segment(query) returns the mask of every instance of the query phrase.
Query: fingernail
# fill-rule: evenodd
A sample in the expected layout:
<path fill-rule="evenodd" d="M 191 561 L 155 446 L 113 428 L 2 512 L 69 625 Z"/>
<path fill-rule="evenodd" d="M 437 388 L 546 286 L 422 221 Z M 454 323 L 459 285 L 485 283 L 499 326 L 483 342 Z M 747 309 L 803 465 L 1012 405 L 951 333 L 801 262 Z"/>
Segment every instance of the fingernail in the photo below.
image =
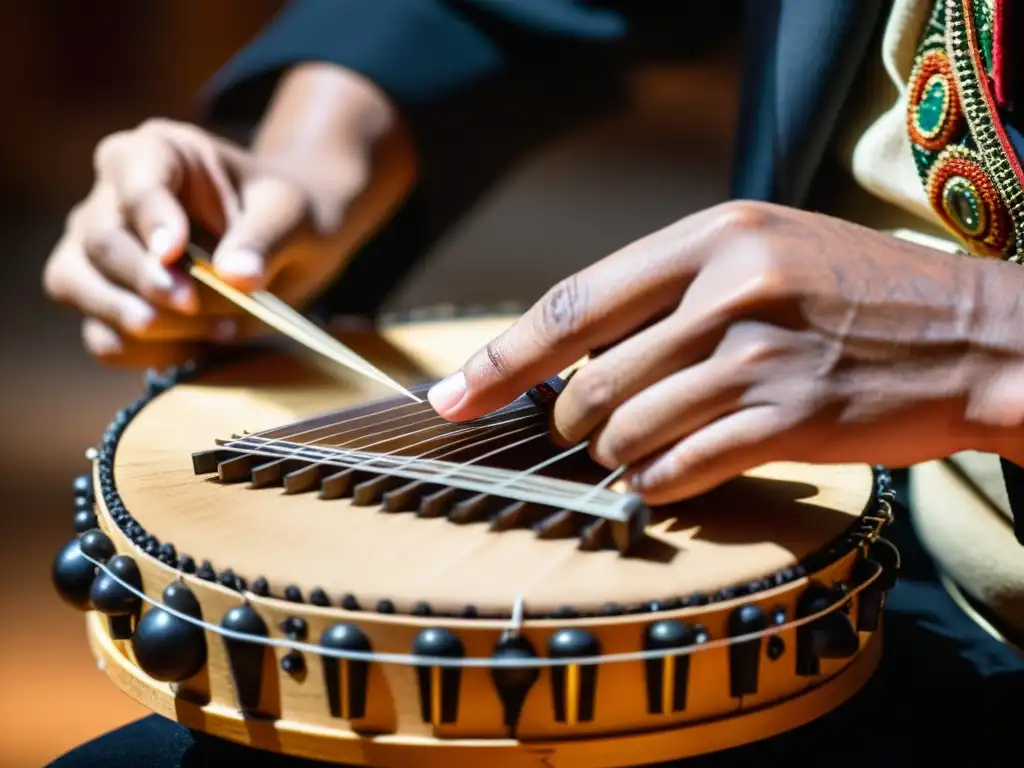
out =
<path fill-rule="evenodd" d="M 168 250 L 172 247 L 174 240 L 173 233 L 167 227 L 159 226 L 151 234 L 148 241 L 147 246 L 150 253 L 158 258 L 164 256 Z"/>
<path fill-rule="evenodd" d="M 174 286 L 174 282 L 173 277 L 159 261 L 147 259 L 145 268 L 149 279 L 156 288 L 161 291 L 171 291 Z"/>
<path fill-rule="evenodd" d="M 661 461 L 657 461 L 644 469 L 632 472 L 628 477 L 628 484 L 634 491 L 641 492 L 648 490 L 660 484 L 664 478 L 666 467 L 662 466 Z"/>
<path fill-rule="evenodd" d="M 433 386 L 428 393 L 428 399 L 430 403 L 437 412 L 443 413 L 452 409 L 462 400 L 466 392 L 466 380 L 463 371 L 458 371 Z"/>
<path fill-rule="evenodd" d="M 179 310 L 187 314 L 195 314 L 198 310 L 198 304 L 196 295 L 192 285 L 182 278 L 179 277 L 174 280 L 174 286 L 170 293 L 170 300 L 173 306 Z"/>
<path fill-rule="evenodd" d="M 231 320 L 221 320 L 215 324 L 213 332 L 214 340 L 221 342 L 228 342 L 233 340 L 236 336 L 238 332 L 238 327 L 236 322 Z"/>
<path fill-rule="evenodd" d="M 137 332 L 143 331 L 148 327 L 155 317 L 155 310 L 143 301 L 129 301 L 123 310 L 122 321 L 125 327 Z"/>
<path fill-rule="evenodd" d="M 259 276 L 263 273 L 264 263 L 262 258 L 254 252 L 243 250 L 233 250 L 216 256 L 214 262 L 218 272 L 244 278 L 254 278 Z"/>

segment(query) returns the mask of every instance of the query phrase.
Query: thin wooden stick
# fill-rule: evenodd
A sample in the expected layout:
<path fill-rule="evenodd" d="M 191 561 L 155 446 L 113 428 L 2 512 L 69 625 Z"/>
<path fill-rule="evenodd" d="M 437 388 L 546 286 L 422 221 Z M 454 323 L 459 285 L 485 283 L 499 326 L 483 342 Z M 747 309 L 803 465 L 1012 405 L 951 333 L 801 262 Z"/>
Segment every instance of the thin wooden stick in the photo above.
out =
<path fill-rule="evenodd" d="M 206 285 L 240 308 L 307 349 L 311 350 L 347 368 L 377 381 L 397 391 L 418 403 L 424 401 L 413 393 L 273 295 L 265 292 L 245 293 L 222 281 L 208 265 L 209 256 L 197 246 L 190 244 L 188 249 L 191 259 L 188 269 L 192 277 Z"/>

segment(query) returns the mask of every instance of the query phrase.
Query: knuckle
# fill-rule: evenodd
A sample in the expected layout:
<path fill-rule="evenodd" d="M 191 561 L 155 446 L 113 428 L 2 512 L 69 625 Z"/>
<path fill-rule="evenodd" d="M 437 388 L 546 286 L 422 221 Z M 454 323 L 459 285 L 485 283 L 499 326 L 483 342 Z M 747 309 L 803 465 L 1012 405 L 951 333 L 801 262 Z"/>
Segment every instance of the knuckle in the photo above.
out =
<path fill-rule="evenodd" d="M 114 250 L 118 231 L 110 227 L 88 229 L 82 236 L 82 246 L 91 261 L 106 261 Z"/>
<path fill-rule="evenodd" d="M 540 301 L 540 311 L 537 317 L 542 337 L 556 343 L 570 341 L 581 329 L 584 323 L 586 312 L 586 294 L 583 282 L 577 274 L 562 280 L 549 290 Z"/>
<path fill-rule="evenodd" d="M 755 323 L 737 323 L 730 327 L 722 343 L 722 347 L 732 363 L 738 368 L 755 367 L 774 360 L 779 357 L 783 350 L 777 339 L 767 332 L 765 328 Z"/>
<path fill-rule="evenodd" d="M 491 370 L 493 374 L 500 378 L 506 377 L 511 369 L 510 358 L 507 347 L 507 342 L 503 334 L 487 343 L 484 349 L 484 357 L 486 364 Z"/>
<path fill-rule="evenodd" d="M 766 228 L 773 219 L 775 214 L 772 208 L 767 204 L 755 201 L 743 200 L 720 203 L 715 209 L 715 221 L 720 229 L 730 233 L 747 233 L 756 232 Z"/>
<path fill-rule="evenodd" d="M 119 131 L 106 136 L 99 141 L 94 149 L 93 156 L 93 163 L 95 172 L 99 175 L 103 174 L 114 158 L 121 150 L 129 139 L 131 133 L 124 131 Z"/>
<path fill-rule="evenodd" d="M 140 133 L 162 135 L 178 127 L 177 122 L 161 117 L 150 117 L 141 122 L 137 129 Z"/>
<path fill-rule="evenodd" d="M 602 371 L 600 366 L 592 363 L 582 367 L 574 377 L 570 385 L 573 393 L 573 401 L 581 415 L 588 415 L 600 412 L 605 412 L 613 405 L 616 391 L 615 383 L 606 371 Z"/>
<path fill-rule="evenodd" d="M 626 423 L 616 422 L 610 422 L 601 432 L 598 438 L 592 442 L 590 450 L 591 457 L 598 463 L 609 468 L 614 468 L 631 462 L 636 459 L 636 447 L 643 438 L 637 428 Z"/>

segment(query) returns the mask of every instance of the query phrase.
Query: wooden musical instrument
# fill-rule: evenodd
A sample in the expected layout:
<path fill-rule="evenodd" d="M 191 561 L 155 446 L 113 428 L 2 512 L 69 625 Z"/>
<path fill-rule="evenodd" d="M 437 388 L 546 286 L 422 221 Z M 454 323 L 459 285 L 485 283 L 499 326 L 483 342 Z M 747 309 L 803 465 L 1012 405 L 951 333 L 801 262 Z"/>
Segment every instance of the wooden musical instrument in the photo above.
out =
<path fill-rule="evenodd" d="M 557 389 L 541 387 L 495 415 L 457 426 L 362 375 L 339 381 L 283 353 L 267 351 L 149 378 L 145 395 L 118 414 L 91 456 L 92 472 L 76 480 L 76 534 L 54 561 L 53 579 L 64 600 L 86 612 L 89 643 L 113 683 L 149 708 L 186 726 L 266 750 L 342 763 L 381 766 L 619 766 L 645 764 L 714 751 L 769 737 L 817 718 L 857 693 L 879 662 L 884 597 L 898 575 L 898 553 L 880 534 L 891 515 L 891 493 L 884 470 L 867 466 L 767 465 L 693 501 L 649 510 L 581 451 L 565 455 L 546 440 L 546 408 Z M 348 333 L 342 341 L 414 391 L 452 370 L 514 319 L 495 315 L 390 322 L 377 333 Z"/>

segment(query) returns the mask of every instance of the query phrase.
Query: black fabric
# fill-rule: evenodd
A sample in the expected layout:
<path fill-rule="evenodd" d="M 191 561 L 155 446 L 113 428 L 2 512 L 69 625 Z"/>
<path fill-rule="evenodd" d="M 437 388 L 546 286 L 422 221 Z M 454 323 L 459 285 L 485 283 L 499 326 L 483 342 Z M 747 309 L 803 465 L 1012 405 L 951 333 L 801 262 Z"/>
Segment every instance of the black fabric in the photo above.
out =
<path fill-rule="evenodd" d="M 1007 492 L 1011 514 L 1013 518 L 1015 536 L 1018 542 L 1024 545 L 1024 469 L 1018 465 L 1005 459 L 1001 459 L 1004 481 Z"/>
<path fill-rule="evenodd" d="M 676 763 L 687 768 L 749 768 L 771 760 L 795 766 L 903 768 L 948 756 L 951 750 L 961 749 L 961 754 L 1013 755 L 1020 740 L 1015 728 L 1018 694 L 1024 687 L 1024 661 L 977 626 L 957 606 L 940 585 L 932 563 L 916 539 L 905 510 L 897 504 L 897 520 L 888 533 L 903 556 L 903 577 L 889 597 L 886 609 L 885 654 L 877 674 L 860 693 L 836 711 L 788 734 L 741 748 Z M 51 763 L 54 768 L 136 768 L 197 768 L 201 766 L 243 765 L 247 768 L 299 768 L 324 764 L 287 758 L 242 747 L 190 731 L 154 715 L 88 743 Z M 903 498 L 906 483 L 900 478 L 897 490 Z"/>
<path fill-rule="evenodd" d="M 244 142 L 261 116 L 282 73 L 298 63 L 324 60 L 363 74 L 389 94 L 409 124 L 420 156 L 421 174 L 417 189 L 391 222 L 355 258 L 312 310 L 318 316 L 340 313 L 373 316 L 445 232 L 477 203 L 492 185 L 523 156 L 565 132 L 610 114 L 625 104 L 622 74 L 639 61 L 684 60 L 716 43 L 737 29 L 742 7 L 740 0 L 695 4 L 630 0 L 621 2 L 579 2 L 572 0 L 300 0 L 289 4 L 284 12 L 217 74 L 202 93 L 203 121 L 220 132 Z"/>
<path fill-rule="evenodd" d="M 748 5 L 744 46 L 744 64 L 736 152 L 731 191 L 732 197 L 772 202 L 802 208 L 814 177 L 832 139 L 837 120 L 879 22 L 884 19 L 881 12 L 891 4 L 886 0 L 755 0 Z"/>

